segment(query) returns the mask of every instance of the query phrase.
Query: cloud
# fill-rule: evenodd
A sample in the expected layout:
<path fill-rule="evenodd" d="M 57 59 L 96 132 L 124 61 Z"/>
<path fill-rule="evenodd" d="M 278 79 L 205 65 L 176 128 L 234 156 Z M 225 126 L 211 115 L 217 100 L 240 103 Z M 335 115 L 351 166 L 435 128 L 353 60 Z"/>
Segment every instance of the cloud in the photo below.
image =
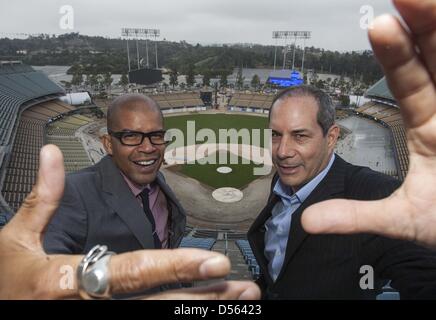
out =
<path fill-rule="evenodd" d="M 262 1 L 254 0 L 128 0 L 120 1 L 111 0 L 101 1 L 77 0 L 30 1 L 18 0 L 6 3 L 6 0 L 0 0 L 0 26 L 3 33 L 43 33 L 58 34 L 64 32 L 59 27 L 59 8 L 67 3 L 74 8 L 75 31 L 83 34 L 119 37 L 121 28 L 128 27 L 159 28 L 164 39 L 175 41 L 185 40 L 194 43 L 233 43 L 238 42 L 275 44 L 271 37 L 273 30 L 311 30 L 313 37 L 307 44 L 312 46 L 335 50 L 356 50 L 369 48 L 366 33 L 359 25 L 361 17 L 360 8 L 365 5 L 371 5 L 377 15 L 387 12 L 395 12 L 389 0 L 266 0 Z"/>

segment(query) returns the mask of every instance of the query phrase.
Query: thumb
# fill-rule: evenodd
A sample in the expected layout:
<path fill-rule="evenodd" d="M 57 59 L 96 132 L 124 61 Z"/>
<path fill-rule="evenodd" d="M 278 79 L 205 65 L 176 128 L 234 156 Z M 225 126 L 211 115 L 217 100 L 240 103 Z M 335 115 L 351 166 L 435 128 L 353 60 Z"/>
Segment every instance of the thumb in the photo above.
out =
<path fill-rule="evenodd" d="M 14 218 L 10 224 L 15 225 L 19 225 L 21 232 L 43 233 L 46 227 L 58 206 L 60 200 L 63 194 L 64 188 L 65 175 L 63 163 L 63 157 L 59 148 L 53 145 L 45 145 L 40 152 L 40 162 L 37 181 L 31 192 L 26 198 Z"/>
<path fill-rule="evenodd" d="M 375 233 L 387 236 L 398 236 L 398 225 L 394 224 L 395 219 L 393 219 L 392 212 L 389 208 L 390 204 L 388 199 L 373 201 L 362 201 L 337 199 L 320 202 L 309 207 L 303 212 L 302 219 L 302 227 L 309 233 L 319 234 L 320 233 L 337 233 L 341 234 L 360 233 Z"/>

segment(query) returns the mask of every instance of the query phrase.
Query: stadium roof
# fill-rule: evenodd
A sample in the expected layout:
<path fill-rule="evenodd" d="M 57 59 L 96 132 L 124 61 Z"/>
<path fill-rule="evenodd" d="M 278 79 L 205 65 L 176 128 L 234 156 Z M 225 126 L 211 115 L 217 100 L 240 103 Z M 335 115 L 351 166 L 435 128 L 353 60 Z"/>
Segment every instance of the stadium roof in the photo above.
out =
<path fill-rule="evenodd" d="M 387 83 L 385 77 L 381 79 L 366 91 L 365 96 L 369 98 L 377 98 L 381 99 L 388 100 L 395 103 L 395 99 L 392 94 L 387 85 Z"/>
<path fill-rule="evenodd" d="M 37 72 L 29 66 L 16 61 L 8 62 L 1 61 L 0 64 L 0 190 L 2 186 L 5 174 L 5 169 L 9 160 L 15 135 L 18 125 L 16 125 L 19 120 L 22 111 L 32 105 L 45 101 L 54 99 L 60 95 L 64 94 L 64 90 L 59 86 L 50 80 L 46 75 L 41 72 Z M 0 226 L 4 224 L 11 212 L 6 202 L 0 193 Z"/>

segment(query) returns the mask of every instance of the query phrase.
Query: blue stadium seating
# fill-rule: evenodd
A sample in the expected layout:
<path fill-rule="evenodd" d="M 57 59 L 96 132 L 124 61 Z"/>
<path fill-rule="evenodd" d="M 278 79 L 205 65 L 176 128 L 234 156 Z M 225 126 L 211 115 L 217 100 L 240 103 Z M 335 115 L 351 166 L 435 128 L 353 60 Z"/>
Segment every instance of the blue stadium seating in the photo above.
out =
<path fill-rule="evenodd" d="M 184 248 L 197 248 L 207 250 L 211 250 L 216 241 L 216 239 L 210 238 L 199 238 L 187 237 L 183 237 L 183 238 L 179 247 Z"/>
<path fill-rule="evenodd" d="M 242 255 L 243 255 L 244 259 L 248 266 L 248 268 L 252 275 L 252 278 L 255 280 L 259 277 L 260 273 L 260 268 L 248 242 L 248 240 L 238 240 L 237 239 L 236 244 L 240 250 Z"/>
<path fill-rule="evenodd" d="M 376 300 L 400 300 L 400 296 L 399 292 L 395 291 L 390 285 L 390 281 L 382 288 L 383 292 L 381 294 L 377 295 Z"/>
<path fill-rule="evenodd" d="M 5 207 L 4 208 L 0 202 L 0 229 L 6 224 L 7 220 L 8 213 Z"/>

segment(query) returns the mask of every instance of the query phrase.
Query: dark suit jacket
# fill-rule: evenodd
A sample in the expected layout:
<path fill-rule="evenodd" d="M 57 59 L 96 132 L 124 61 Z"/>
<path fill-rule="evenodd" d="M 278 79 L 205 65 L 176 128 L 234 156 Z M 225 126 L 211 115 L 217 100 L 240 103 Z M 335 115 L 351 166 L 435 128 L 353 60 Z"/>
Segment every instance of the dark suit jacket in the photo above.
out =
<path fill-rule="evenodd" d="M 273 282 L 268 271 L 268 262 L 264 254 L 265 221 L 271 216 L 271 211 L 279 199 L 271 192 L 268 202 L 249 230 L 248 239 L 261 269 L 261 276 L 258 281 L 265 299 L 374 299 L 388 279 L 392 280 L 391 286 L 400 291 L 401 299 L 412 298 L 436 298 L 436 255 L 434 251 L 428 250 L 411 243 L 368 234 L 346 235 L 310 235 L 303 230 L 301 223 L 301 215 L 305 208 L 315 203 L 334 198 L 365 200 L 384 198 L 393 192 L 400 184 L 397 180 L 364 167 L 351 165 L 337 156 L 329 172 L 293 215 L 283 266 L 277 280 Z M 367 265 L 372 266 L 374 271 L 374 289 L 362 290 L 359 284 L 363 276 L 368 275 L 367 271 L 360 273 L 361 267 Z M 279 177 L 274 177 L 271 190 Z"/>
<path fill-rule="evenodd" d="M 45 250 L 49 253 L 84 254 L 97 244 L 107 245 L 109 250 L 119 253 L 136 250 L 154 248 L 151 226 L 142 208 L 130 189 L 110 156 L 106 156 L 100 162 L 95 165 L 71 174 L 67 176 L 64 195 L 59 207 L 48 227 L 44 240 Z M 186 217 L 184 210 L 164 180 L 163 175 L 159 172 L 156 181 L 166 196 L 169 213 L 169 247 L 174 248 L 179 246 L 185 229 Z"/>

